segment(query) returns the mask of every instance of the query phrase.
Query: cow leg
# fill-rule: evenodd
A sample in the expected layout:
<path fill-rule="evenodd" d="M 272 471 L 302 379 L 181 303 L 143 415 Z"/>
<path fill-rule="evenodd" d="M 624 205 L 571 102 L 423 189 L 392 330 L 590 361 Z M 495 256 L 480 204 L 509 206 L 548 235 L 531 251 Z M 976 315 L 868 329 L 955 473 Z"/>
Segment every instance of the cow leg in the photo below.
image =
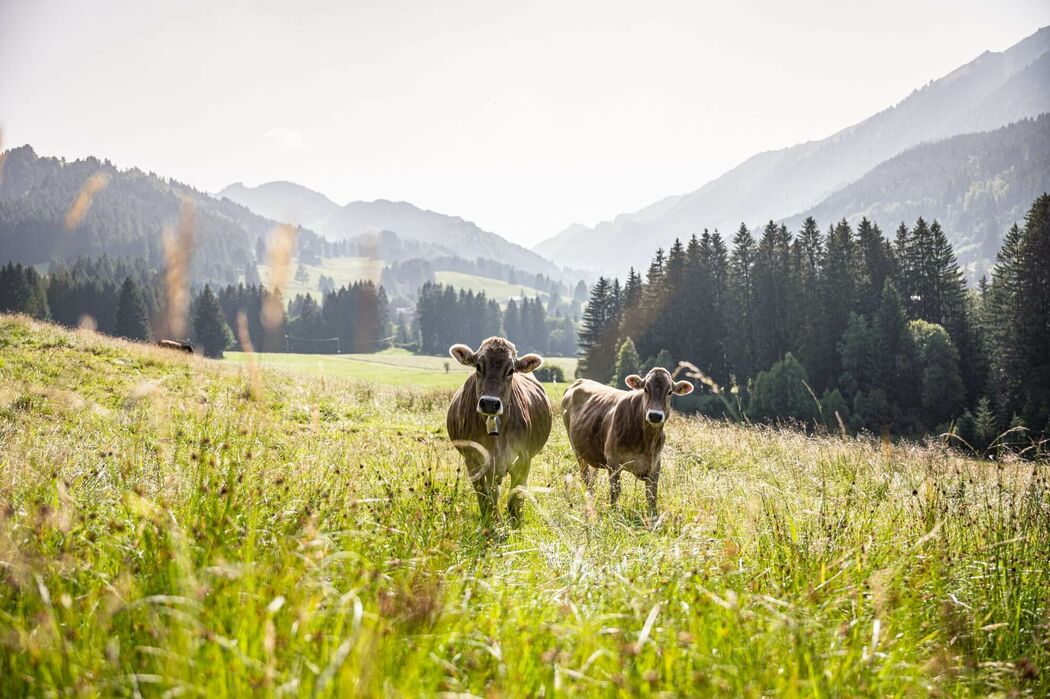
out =
<path fill-rule="evenodd" d="M 491 464 L 483 463 L 468 471 L 478 500 L 481 518 L 483 526 L 499 522 L 499 512 L 497 506 L 498 492 L 498 484 L 495 477 L 495 469 Z"/>
<path fill-rule="evenodd" d="M 524 491 L 531 465 L 531 460 L 522 455 L 510 472 L 511 477 L 510 492 L 508 503 L 508 512 L 512 526 L 520 526 L 522 509 L 525 496 Z"/>
<path fill-rule="evenodd" d="M 596 469 L 592 468 L 589 464 L 582 459 L 578 459 L 579 466 L 581 477 L 587 491 L 588 495 L 593 496 L 593 487 L 596 475 Z"/>
<path fill-rule="evenodd" d="M 610 499 L 611 506 L 615 511 L 621 492 L 621 483 L 620 479 L 622 471 L 622 467 L 618 464 L 609 464 Z"/>
<path fill-rule="evenodd" d="M 660 473 L 659 468 L 654 468 L 644 477 L 649 516 L 655 519 L 657 512 L 657 494 L 659 478 Z"/>

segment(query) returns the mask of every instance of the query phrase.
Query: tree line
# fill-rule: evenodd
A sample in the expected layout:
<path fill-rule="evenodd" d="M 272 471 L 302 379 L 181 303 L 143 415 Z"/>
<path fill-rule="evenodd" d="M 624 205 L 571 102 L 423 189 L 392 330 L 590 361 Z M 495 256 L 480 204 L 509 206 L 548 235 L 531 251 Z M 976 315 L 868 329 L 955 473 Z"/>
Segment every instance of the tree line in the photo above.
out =
<path fill-rule="evenodd" d="M 560 306 L 551 316 L 539 297 L 510 299 L 505 310 L 483 292 L 457 290 L 453 287 L 434 283 L 426 283 L 419 289 L 414 316 L 414 333 L 418 338 L 420 351 L 427 354 L 444 354 L 452 344 L 463 343 L 476 347 L 489 336 L 502 336 L 510 338 L 520 350 L 564 356 L 574 354 L 576 350 L 576 325 Z"/>
<path fill-rule="evenodd" d="M 689 402 L 691 408 L 715 414 L 733 412 L 757 420 L 793 420 L 912 436 L 950 430 L 977 449 L 987 448 L 1004 430 L 1024 426 L 1032 437 L 1050 434 L 1050 237 L 1047 212 L 1050 197 L 1043 195 L 1031 206 L 1023 228 L 1015 225 L 1006 236 L 992 279 L 968 289 L 952 248 L 940 224 L 919 218 L 911 227 L 901 223 L 891 241 L 875 223 L 863 218 L 855 227 L 843 220 L 823 231 L 808 217 L 796 234 L 771 221 L 757 238 L 742 224 L 728 247 L 718 232 L 701 234 L 657 252 L 643 278 L 632 269 L 625 280 L 602 278 L 593 286 L 580 329 L 580 375 L 606 382 L 649 366 L 689 361 L 700 369 L 708 385 Z"/>
<path fill-rule="evenodd" d="M 267 332 L 262 323 L 262 310 L 272 293 L 261 284 L 226 285 L 213 292 L 211 285 L 191 290 L 187 337 L 171 338 L 166 327 L 164 274 L 141 259 L 102 258 L 82 258 L 69 263 L 54 261 L 48 274 L 40 275 L 34 267 L 12 262 L 0 268 L 0 312 L 24 313 L 40 320 L 50 320 L 71 328 L 87 324 L 103 334 L 144 342 L 165 339 L 185 340 L 200 345 L 205 355 L 219 358 L 226 349 L 244 350 L 238 330 L 240 314 L 245 316 L 247 337 L 255 351 L 322 351 L 304 341 L 337 337 L 342 352 L 371 352 L 386 346 L 389 339 L 388 304 L 384 290 L 369 281 L 359 282 L 325 293 L 319 304 L 310 295 L 293 298 L 279 326 Z M 289 347 L 294 339 L 307 346 Z"/>

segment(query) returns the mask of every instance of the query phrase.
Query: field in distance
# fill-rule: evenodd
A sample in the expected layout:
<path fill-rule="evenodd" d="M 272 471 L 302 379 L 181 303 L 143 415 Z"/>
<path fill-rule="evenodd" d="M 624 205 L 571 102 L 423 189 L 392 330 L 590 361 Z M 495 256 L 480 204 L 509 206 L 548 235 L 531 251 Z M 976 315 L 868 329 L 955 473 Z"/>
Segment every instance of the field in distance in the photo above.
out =
<path fill-rule="evenodd" d="M 323 259 L 323 265 L 302 264 L 308 274 L 308 280 L 304 283 L 293 278 L 300 266 L 300 262 L 293 262 L 290 277 L 284 287 L 284 295 L 289 298 L 299 294 L 310 293 L 316 297 L 320 295 L 318 284 L 321 275 L 332 277 L 337 288 L 350 285 L 357 281 L 370 280 L 378 284 L 385 263 L 381 260 L 363 257 L 335 257 Z M 258 271 L 263 284 L 269 284 L 271 271 L 269 265 L 259 263 Z"/>
<path fill-rule="evenodd" d="M 977 461 L 935 446 L 899 445 L 675 416 L 668 426 L 658 521 L 646 521 L 643 486 L 627 475 L 619 512 L 609 507 L 606 476 L 599 476 L 597 500 L 587 504 L 561 420 L 532 466 L 522 527 L 480 529 L 475 497 L 443 427 L 450 388 L 314 377 L 265 368 L 254 377 L 243 362 L 216 361 L 0 315 L 0 696 L 823 696 L 1047 696 L 1050 692 L 1050 493 L 1045 464 Z"/>
<path fill-rule="evenodd" d="M 458 388 L 471 370 L 461 365 L 449 356 L 418 355 L 401 349 L 389 349 L 370 354 L 340 354 L 260 353 L 253 355 L 263 366 L 313 376 L 321 376 L 375 383 L 388 386 L 416 386 L 422 388 Z M 569 383 L 573 379 L 578 359 L 571 357 L 545 357 L 544 362 L 549 366 L 561 366 Z M 227 361 L 243 363 L 247 361 L 247 354 L 239 352 L 226 352 Z"/>
<path fill-rule="evenodd" d="M 464 273 L 451 271 L 436 271 L 435 276 L 437 282 L 446 285 L 451 285 L 458 289 L 471 290 L 475 292 L 484 292 L 488 298 L 493 299 L 503 304 L 511 298 L 521 298 L 523 295 L 532 299 L 538 295 L 542 298 L 546 298 L 547 294 L 525 284 L 512 284 L 501 280 Z"/>
<path fill-rule="evenodd" d="M 320 292 L 318 284 L 322 274 L 334 279 L 336 288 L 349 285 L 355 282 L 368 279 L 378 284 L 385 261 L 362 257 L 334 257 L 324 258 L 321 265 L 303 264 L 309 278 L 304 283 L 293 278 L 301 263 L 293 263 L 292 276 L 284 287 L 286 297 L 309 293 L 317 296 Z M 485 292 L 488 297 L 504 304 L 511 298 L 520 297 L 522 293 L 531 298 L 539 295 L 546 298 L 546 294 L 524 284 L 511 284 L 501 280 L 465 273 L 450 271 L 437 271 L 434 278 L 438 283 L 454 285 L 458 289 Z M 269 283 L 271 269 L 265 264 L 258 264 L 258 272 L 263 283 Z"/>

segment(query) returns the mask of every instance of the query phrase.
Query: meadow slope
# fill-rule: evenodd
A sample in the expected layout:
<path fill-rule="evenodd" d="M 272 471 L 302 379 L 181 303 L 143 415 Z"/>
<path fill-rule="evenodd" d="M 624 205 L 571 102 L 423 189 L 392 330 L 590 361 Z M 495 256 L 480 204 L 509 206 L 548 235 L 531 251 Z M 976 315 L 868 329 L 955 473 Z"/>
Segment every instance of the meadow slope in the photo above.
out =
<path fill-rule="evenodd" d="M 646 526 L 641 484 L 627 477 L 621 512 L 610 512 L 604 476 L 593 512 L 588 513 L 561 424 L 534 466 L 524 524 L 519 530 L 478 531 L 475 501 L 442 425 L 451 389 L 394 387 L 266 370 L 255 384 L 245 363 L 213 362 L 10 317 L 0 317 L 0 695 L 318 695 L 559 695 L 906 696 L 1046 695 L 1050 690 L 1050 497 L 1045 464 L 975 462 L 932 447 L 898 446 L 885 450 L 870 442 L 677 417 L 670 423 L 658 523 Z"/>

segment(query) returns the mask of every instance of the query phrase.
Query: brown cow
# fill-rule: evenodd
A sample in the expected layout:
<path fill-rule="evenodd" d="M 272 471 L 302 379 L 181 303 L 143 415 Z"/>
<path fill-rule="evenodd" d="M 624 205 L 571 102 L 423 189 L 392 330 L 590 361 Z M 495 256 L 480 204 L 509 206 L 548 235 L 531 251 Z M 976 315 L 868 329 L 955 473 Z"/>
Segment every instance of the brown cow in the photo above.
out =
<path fill-rule="evenodd" d="M 190 343 L 173 340 L 163 339 L 158 342 L 157 345 L 162 348 L 170 349 L 189 353 L 193 353 L 193 347 Z"/>
<path fill-rule="evenodd" d="M 550 434 L 552 419 L 551 404 L 542 386 L 530 373 L 542 364 L 542 358 L 534 353 L 518 357 L 516 347 L 504 338 L 492 337 L 483 342 L 477 352 L 460 343 L 450 348 L 450 355 L 462 364 L 476 369 L 455 394 L 447 413 L 447 427 L 450 438 L 466 462 L 467 471 L 477 495 L 483 520 L 499 519 L 498 500 L 500 483 L 508 471 L 512 477 L 508 508 L 512 523 L 520 522 L 523 494 L 532 459 L 543 447 Z"/>
<path fill-rule="evenodd" d="M 631 391 L 622 390 L 587 379 L 576 380 L 566 392 L 561 403 L 563 418 L 570 442 L 576 454 L 588 493 L 592 493 L 596 467 L 609 470 L 611 504 L 615 507 L 620 494 L 620 474 L 624 469 L 645 482 L 649 514 L 655 516 L 657 491 L 664 440 L 663 428 L 669 415 L 671 394 L 686 395 L 694 389 L 689 381 L 674 381 L 666 368 L 653 368 L 644 379 L 633 374 L 624 379 Z"/>

